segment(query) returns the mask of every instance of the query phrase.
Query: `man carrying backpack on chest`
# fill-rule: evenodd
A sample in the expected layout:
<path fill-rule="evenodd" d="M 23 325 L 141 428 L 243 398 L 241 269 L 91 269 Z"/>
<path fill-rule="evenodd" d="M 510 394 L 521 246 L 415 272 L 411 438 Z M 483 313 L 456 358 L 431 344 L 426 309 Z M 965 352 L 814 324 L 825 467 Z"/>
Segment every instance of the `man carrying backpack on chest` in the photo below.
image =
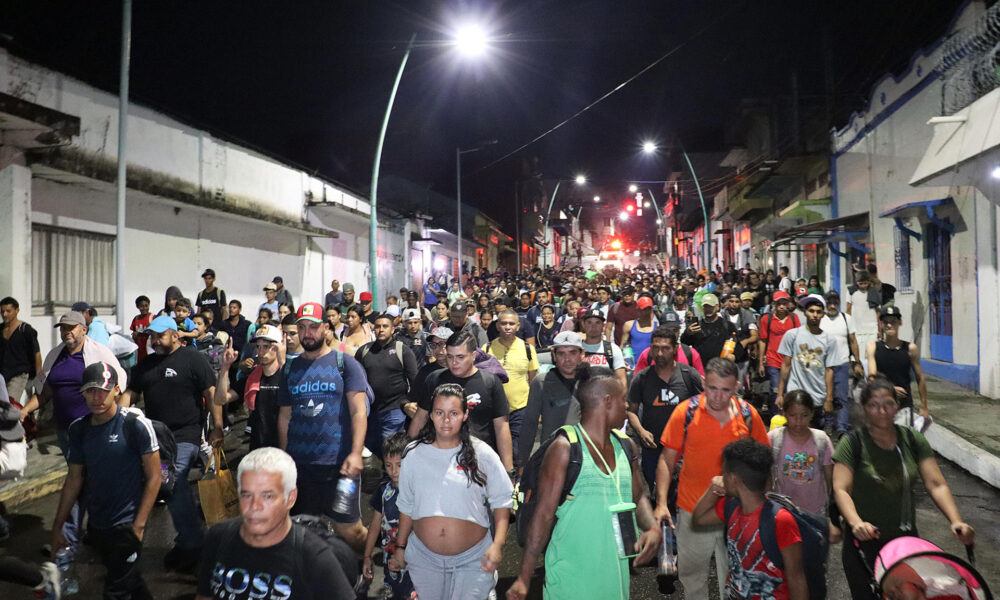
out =
<path fill-rule="evenodd" d="M 745 599 L 806 600 L 811 597 L 806 575 L 804 536 L 793 513 L 772 503 L 765 494 L 771 475 L 773 459 L 770 447 L 746 438 L 726 445 L 722 453 L 722 475 L 715 477 L 696 505 L 693 514 L 695 524 L 703 527 L 724 526 L 729 568 L 727 599 Z"/>
<path fill-rule="evenodd" d="M 69 471 L 64 483 L 52 532 L 52 556 L 68 544 L 61 529 L 77 499 L 86 503 L 89 536 L 107 570 L 104 598 L 152 599 L 138 568 L 145 526 L 161 484 L 161 467 L 157 439 L 150 421 L 133 409 L 119 407 L 116 401 L 120 393 L 116 368 L 107 363 L 98 362 L 88 366 L 83 373 L 81 390 L 91 414 L 76 419 L 68 429 L 68 455 Z"/>
<path fill-rule="evenodd" d="M 548 600 L 594 598 L 623 600 L 629 597 L 629 566 L 627 557 L 636 556 L 635 564 L 639 565 L 654 557 L 661 539 L 659 524 L 654 518 L 644 488 L 631 441 L 614 431 L 625 418 L 625 389 L 611 370 L 582 363 L 578 366 L 576 394 L 581 407 L 581 425 L 566 429 L 545 448 L 534 496 L 535 510 L 529 521 L 520 574 L 507 593 L 507 600 L 521 600 L 527 596 L 537 557 L 544 552 L 545 570 L 544 597 Z M 576 475 L 568 491 L 567 473 L 572 470 Z"/>

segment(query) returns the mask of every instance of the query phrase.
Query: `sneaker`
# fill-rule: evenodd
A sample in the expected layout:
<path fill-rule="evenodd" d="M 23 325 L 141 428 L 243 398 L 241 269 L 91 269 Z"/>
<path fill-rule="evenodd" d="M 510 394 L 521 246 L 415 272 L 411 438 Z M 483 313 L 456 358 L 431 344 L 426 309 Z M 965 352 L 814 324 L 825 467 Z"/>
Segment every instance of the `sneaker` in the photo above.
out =
<path fill-rule="evenodd" d="M 61 596 L 60 575 L 57 566 L 51 562 L 45 562 L 39 567 L 44 581 L 34 588 L 34 598 L 42 600 L 59 600 Z"/>

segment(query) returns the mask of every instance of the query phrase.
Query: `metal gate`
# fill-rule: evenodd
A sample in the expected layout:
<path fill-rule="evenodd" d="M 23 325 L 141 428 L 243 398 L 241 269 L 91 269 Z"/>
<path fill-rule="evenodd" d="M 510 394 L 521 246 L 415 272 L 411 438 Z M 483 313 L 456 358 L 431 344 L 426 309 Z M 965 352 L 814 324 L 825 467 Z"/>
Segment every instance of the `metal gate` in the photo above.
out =
<path fill-rule="evenodd" d="M 930 223 L 927 228 L 927 235 L 929 246 L 929 291 L 930 353 L 932 359 L 949 362 L 953 362 L 952 314 L 951 261 L 950 243 L 952 237 L 946 229 Z"/>

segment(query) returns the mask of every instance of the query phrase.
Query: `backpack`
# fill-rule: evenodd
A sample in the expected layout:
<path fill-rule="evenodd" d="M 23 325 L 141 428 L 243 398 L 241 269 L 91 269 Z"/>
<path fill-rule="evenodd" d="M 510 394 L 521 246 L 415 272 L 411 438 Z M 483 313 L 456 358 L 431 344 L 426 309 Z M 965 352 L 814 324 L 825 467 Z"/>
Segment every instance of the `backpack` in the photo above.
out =
<path fill-rule="evenodd" d="M 156 442 L 159 448 L 161 483 L 157 496 L 157 500 L 166 500 L 171 497 L 176 483 L 176 471 L 177 445 L 175 437 L 167 425 L 160 421 L 147 418 L 152 427 Z M 142 414 L 138 409 L 128 409 L 123 428 L 126 442 L 129 447 L 139 453 L 138 443 L 133 432 L 135 423 Z M 88 414 L 86 424 L 91 425 L 91 415 Z"/>
<path fill-rule="evenodd" d="M 847 435 L 852 453 L 853 461 L 851 465 L 852 471 L 856 472 L 860 465 L 863 451 L 860 429 L 855 429 Z M 915 435 L 913 429 L 897 425 L 897 439 L 906 439 L 906 444 L 912 453 L 916 445 Z"/>
<path fill-rule="evenodd" d="M 395 348 L 396 354 L 401 366 L 405 369 L 403 354 L 403 342 L 397 339 L 395 342 Z M 361 360 L 369 353 L 373 341 L 364 345 L 361 349 Z M 337 365 L 341 368 L 341 372 L 343 372 L 342 365 L 342 357 Z"/>
<path fill-rule="evenodd" d="M 810 429 L 813 441 L 817 449 L 817 460 L 821 465 L 828 448 L 827 442 L 828 438 L 820 430 Z M 787 434 L 787 427 L 784 426 L 777 429 L 782 433 L 771 447 L 775 465 L 776 467 L 781 457 L 781 453 Z M 775 471 L 775 484 L 777 483 L 776 470 Z"/>
<path fill-rule="evenodd" d="M 546 452 L 558 436 L 565 436 L 570 443 L 570 455 L 562 490 L 560 495 L 559 506 L 568 499 L 582 468 L 583 456 L 583 446 L 575 426 L 565 425 L 553 433 L 532 453 L 514 490 L 514 497 L 516 517 L 517 541 L 522 547 L 526 544 L 529 529 L 537 504 L 534 494 L 538 487 L 542 466 Z M 617 438 L 630 464 L 634 463 L 638 458 L 628 436 L 617 429 L 612 429 L 613 437 Z"/>
<path fill-rule="evenodd" d="M 602 340 L 602 350 L 607 362 L 607 367 L 612 370 L 614 370 L 613 364 L 613 352 L 611 342 L 607 340 Z"/>
<path fill-rule="evenodd" d="M 374 391 L 366 379 L 365 385 L 366 405 L 366 410 L 367 414 L 371 414 L 371 408 L 374 404 L 375 400 Z M 344 353 L 337 350 L 333 350 L 336 354 L 338 370 L 343 380 L 345 371 L 344 362 Z"/>
<path fill-rule="evenodd" d="M 768 334 L 766 339 L 763 359 L 766 365 L 766 360 L 767 350 L 772 336 L 771 334 L 773 321 L 774 317 L 772 312 L 764 316 L 768 316 L 768 323 L 767 330 Z M 793 325 L 793 329 L 801 326 L 796 314 L 790 311 L 789 315 L 792 319 Z M 763 320 L 763 316 L 760 318 Z"/>
<path fill-rule="evenodd" d="M 683 454 L 686 448 L 686 441 L 689 427 L 693 419 L 700 404 L 700 395 L 688 400 L 688 404 L 685 416 L 683 440 L 681 453 L 677 461 L 677 467 L 674 471 L 678 473 L 683 464 Z M 752 431 L 753 423 L 751 406 L 741 398 L 735 398 L 739 404 L 741 415 L 748 430 L 748 436 Z"/>
<path fill-rule="evenodd" d="M 687 364 L 693 368 L 694 368 L 693 359 L 693 351 L 690 345 L 678 342 L 687 359 Z"/>
<path fill-rule="evenodd" d="M 784 570 L 784 562 L 776 539 L 776 514 L 782 508 L 788 511 L 795 520 L 800 532 L 802 559 L 810 600 L 824 600 L 826 596 L 825 564 L 829 553 L 829 520 L 824 516 L 800 509 L 787 496 L 768 492 L 759 519 L 759 531 L 761 544 L 766 557 L 778 568 Z M 731 517 L 740 506 L 739 498 L 725 498 L 724 511 L 727 528 Z"/>
<path fill-rule="evenodd" d="M 206 345 L 199 345 L 195 342 L 198 352 L 202 354 L 207 360 L 214 373 L 218 373 L 221 365 L 222 358 L 225 348 L 217 339 L 214 339 Z"/>

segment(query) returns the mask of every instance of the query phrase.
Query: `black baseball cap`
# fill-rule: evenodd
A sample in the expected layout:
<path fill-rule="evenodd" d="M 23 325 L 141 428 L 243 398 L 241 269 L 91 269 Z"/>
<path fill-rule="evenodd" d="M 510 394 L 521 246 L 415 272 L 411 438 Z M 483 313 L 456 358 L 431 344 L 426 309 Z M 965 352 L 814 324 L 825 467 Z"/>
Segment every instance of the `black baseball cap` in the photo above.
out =
<path fill-rule="evenodd" d="M 902 318 L 901 310 L 896 306 L 890 305 L 888 306 L 884 306 L 880 309 L 879 314 L 880 320 L 888 318 L 893 317 L 900 319 Z"/>
<path fill-rule="evenodd" d="M 82 377 L 82 383 L 79 391 L 83 392 L 92 388 L 96 388 L 109 391 L 115 387 L 118 383 L 118 375 L 116 369 L 107 363 L 103 362 L 97 362 L 91 364 L 85 368 Z"/>
<path fill-rule="evenodd" d="M 216 274 L 214 270 L 210 268 L 206 268 L 201 275 L 202 279 L 203 278 L 207 276 L 216 277 Z"/>
<path fill-rule="evenodd" d="M 590 318 L 598 318 L 602 320 L 602 321 L 606 320 L 604 313 L 600 308 L 592 308 L 586 311 L 583 317 L 583 321 Z"/>

